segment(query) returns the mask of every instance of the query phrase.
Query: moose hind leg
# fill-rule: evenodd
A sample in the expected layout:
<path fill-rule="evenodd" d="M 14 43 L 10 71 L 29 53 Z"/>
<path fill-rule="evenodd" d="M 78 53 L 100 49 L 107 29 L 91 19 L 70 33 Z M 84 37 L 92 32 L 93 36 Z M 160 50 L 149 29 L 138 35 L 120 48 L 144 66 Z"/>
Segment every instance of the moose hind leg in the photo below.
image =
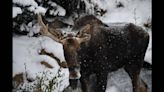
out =
<path fill-rule="evenodd" d="M 139 88 L 141 91 L 142 92 L 149 92 L 147 91 L 148 87 L 147 85 L 140 77 L 139 83 L 140 81 L 140 85 Z"/>
<path fill-rule="evenodd" d="M 132 81 L 133 91 L 134 92 L 147 92 L 147 85 L 146 84 L 139 76 L 141 68 L 141 66 L 139 66 L 136 64 L 131 64 L 133 65 L 129 65 L 124 68 L 125 70 L 129 75 Z"/>

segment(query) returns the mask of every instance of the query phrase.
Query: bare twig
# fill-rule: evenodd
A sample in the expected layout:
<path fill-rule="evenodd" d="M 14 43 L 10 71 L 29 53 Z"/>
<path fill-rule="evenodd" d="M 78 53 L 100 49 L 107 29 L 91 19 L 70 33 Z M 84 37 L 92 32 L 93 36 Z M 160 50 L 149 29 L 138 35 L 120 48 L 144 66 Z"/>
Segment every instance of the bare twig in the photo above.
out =
<path fill-rule="evenodd" d="M 136 25 L 137 23 L 137 19 L 138 19 L 140 18 L 136 16 L 136 8 L 134 8 L 134 21 Z"/>

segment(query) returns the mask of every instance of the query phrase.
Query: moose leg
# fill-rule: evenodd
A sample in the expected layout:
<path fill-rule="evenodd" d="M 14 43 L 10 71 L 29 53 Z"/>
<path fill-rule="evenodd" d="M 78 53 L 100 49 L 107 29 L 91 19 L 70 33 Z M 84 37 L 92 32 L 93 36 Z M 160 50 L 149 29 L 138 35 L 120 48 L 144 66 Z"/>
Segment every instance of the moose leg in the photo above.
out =
<path fill-rule="evenodd" d="M 132 65 L 128 65 L 124 68 L 125 70 L 129 75 L 132 81 L 133 91 L 134 92 L 147 92 L 147 86 L 139 76 L 141 68 L 141 66 L 137 64 L 130 64 Z"/>
<path fill-rule="evenodd" d="M 96 74 L 97 78 L 96 91 L 97 92 L 105 92 L 107 83 L 107 77 L 108 73 L 107 72 L 105 73 L 98 73 Z"/>
<path fill-rule="evenodd" d="M 83 77 L 83 75 L 80 79 L 82 90 L 82 92 L 90 92 L 89 89 L 89 76 L 87 77 Z"/>
<path fill-rule="evenodd" d="M 141 83 L 140 87 L 139 85 L 141 92 L 149 92 L 147 90 L 148 88 L 146 83 L 140 78 L 140 85 Z"/>

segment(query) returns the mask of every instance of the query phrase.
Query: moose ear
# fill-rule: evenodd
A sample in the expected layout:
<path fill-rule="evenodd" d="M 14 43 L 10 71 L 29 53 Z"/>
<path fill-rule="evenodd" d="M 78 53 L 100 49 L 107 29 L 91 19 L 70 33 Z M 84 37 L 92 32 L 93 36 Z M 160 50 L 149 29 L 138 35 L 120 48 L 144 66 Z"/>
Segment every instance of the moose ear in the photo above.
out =
<path fill-rule="evenodd" d="M 89 24 L 88 24 L 82 28 L 81 32 L 84 33 L 90 33 L 91 29 L 91 25 Z"/>
<path fill-rule="evenodd" d="M 89 34 L 85 34 L 87 33 L 83 34 L 83 37 L 78 38 L 80 37 L 76 37 L 77 40 L 80 45 L 81 43 L 89 41 L 91 39 L 91 35 Z"/>
<path fill-rule="evenodd" d="M 79 38 L 83 37 L 84 32 L 85 33 L 90 34 L 91 32 L 91 26 L 92 25 L 88 24 L 82 28 L 77 34 L 76 37 L 81 37 Z"/>

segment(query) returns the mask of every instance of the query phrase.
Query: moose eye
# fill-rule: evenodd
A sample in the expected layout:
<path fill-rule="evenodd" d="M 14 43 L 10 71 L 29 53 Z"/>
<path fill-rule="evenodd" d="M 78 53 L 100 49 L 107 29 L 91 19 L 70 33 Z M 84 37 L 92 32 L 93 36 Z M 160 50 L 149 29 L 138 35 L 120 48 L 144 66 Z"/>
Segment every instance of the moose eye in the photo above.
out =
<path fill-rule="evenodd" d="M 77 51 L 80 51 L 81 49 L 81 47 L 78 47 Z"/>

